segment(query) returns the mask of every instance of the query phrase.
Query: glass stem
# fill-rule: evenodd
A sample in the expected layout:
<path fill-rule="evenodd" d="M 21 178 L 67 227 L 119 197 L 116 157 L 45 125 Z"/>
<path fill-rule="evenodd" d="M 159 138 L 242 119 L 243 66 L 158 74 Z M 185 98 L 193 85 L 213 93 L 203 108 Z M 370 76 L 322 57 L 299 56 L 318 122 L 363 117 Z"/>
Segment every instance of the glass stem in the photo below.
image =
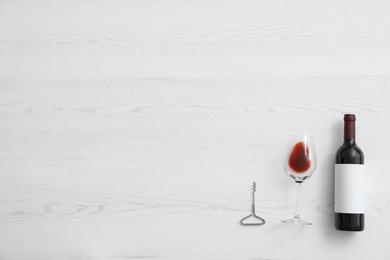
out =
<path fill-rule="evenodd" d="M 295 214 L 294 218 L 300 218 L 299 208 L 300 198 L 300 191 L 301 183 L 299 182 L 297 182 L 297 194 L 296 205 Z"/>

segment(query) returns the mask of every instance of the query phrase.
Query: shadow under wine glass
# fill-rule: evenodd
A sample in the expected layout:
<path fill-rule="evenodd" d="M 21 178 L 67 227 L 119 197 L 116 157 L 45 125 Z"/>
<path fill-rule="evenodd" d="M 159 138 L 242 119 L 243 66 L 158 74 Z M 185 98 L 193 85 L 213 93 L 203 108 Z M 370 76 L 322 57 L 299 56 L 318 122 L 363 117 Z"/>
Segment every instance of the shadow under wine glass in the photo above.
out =
<path fill-rule="evenodd" d="M 313 223 L 302 219 L 300 215 L 299 204 L 300 192 L 300 188 L 301 184 L 313 174 L 316 168 L 317 163 L 316 156 L 314 141 L 313 137 L 309 135 L 290 135 L 288 142 L 287 153 L 286 157 L 284 161 L 284 168 L 286 172 L 289 176 L 293 178 L 297 185 L 297 193 L 295 214 L 292 218 L 281 221 L 284 223 L 289 223 L 302 226 L 305 225 L 312 225 Z"/>

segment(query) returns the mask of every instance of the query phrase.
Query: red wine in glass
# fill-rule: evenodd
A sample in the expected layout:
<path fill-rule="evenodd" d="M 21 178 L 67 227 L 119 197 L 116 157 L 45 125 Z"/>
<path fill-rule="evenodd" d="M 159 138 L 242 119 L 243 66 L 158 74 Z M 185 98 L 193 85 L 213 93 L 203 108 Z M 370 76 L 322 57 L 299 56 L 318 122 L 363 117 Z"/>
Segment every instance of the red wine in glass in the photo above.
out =
<path fill-rule="evenodd" d="M 317 163 L 316 159 L 316 155 L 313 136 L 307 135 L 291 135 L 289 138 L 287 150 L 287 157 L 284 162 L 284 166 L 286 171 L 294 180 L 298 186 L 297 192 L 296 211 L 294 217 L 281 222 L 288 223 L 292 223 L 298 225 L 311 225 L 312 223 L 304 220 L 300 217 L 299 208 L 299 201 L 300 185 L 314 173 Z"/>

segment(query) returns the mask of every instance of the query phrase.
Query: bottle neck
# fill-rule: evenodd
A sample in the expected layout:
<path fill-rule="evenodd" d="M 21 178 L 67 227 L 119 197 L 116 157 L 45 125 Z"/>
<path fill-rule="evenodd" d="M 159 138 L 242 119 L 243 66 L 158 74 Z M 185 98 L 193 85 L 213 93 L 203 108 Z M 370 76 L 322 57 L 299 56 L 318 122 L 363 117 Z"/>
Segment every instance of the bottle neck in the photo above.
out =
<path fill-rule="evenodd" d="M 356 140 L 354 139 L 344 139 L 344 145 L 353 146 L 356 144 Z"/>
<path fill-rule="evenodd" d="M 349 144 L 351 145 L 355 144 L 356 140 L 355 131 L 355 121 L 349 121 L 349 120 L 344 122 L 344 142 L 345 144 Z"/>

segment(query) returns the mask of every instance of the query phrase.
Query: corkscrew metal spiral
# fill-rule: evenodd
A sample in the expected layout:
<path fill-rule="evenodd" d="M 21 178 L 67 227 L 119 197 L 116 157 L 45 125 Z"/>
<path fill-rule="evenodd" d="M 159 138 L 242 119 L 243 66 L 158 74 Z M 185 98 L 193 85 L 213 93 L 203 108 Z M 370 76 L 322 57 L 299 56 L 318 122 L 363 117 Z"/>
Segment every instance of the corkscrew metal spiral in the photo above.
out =
<path fill-rule="evenodd" d="M 263 225 L 265 224 L 265 220 L 262 218 L 256 215 L 255 210 L 255 197 L 256 187 L 256 183 L 254 180 L 252 188 L 252 212 L 251 214 L 247 216 L 242 219 L 241 218 L 240 224 L 243 225 Z M 252 218 L 256 219 L 256 222 L 248 222 L 250 223 L 243 222 L 248 219 L 250 218 Z"/>

